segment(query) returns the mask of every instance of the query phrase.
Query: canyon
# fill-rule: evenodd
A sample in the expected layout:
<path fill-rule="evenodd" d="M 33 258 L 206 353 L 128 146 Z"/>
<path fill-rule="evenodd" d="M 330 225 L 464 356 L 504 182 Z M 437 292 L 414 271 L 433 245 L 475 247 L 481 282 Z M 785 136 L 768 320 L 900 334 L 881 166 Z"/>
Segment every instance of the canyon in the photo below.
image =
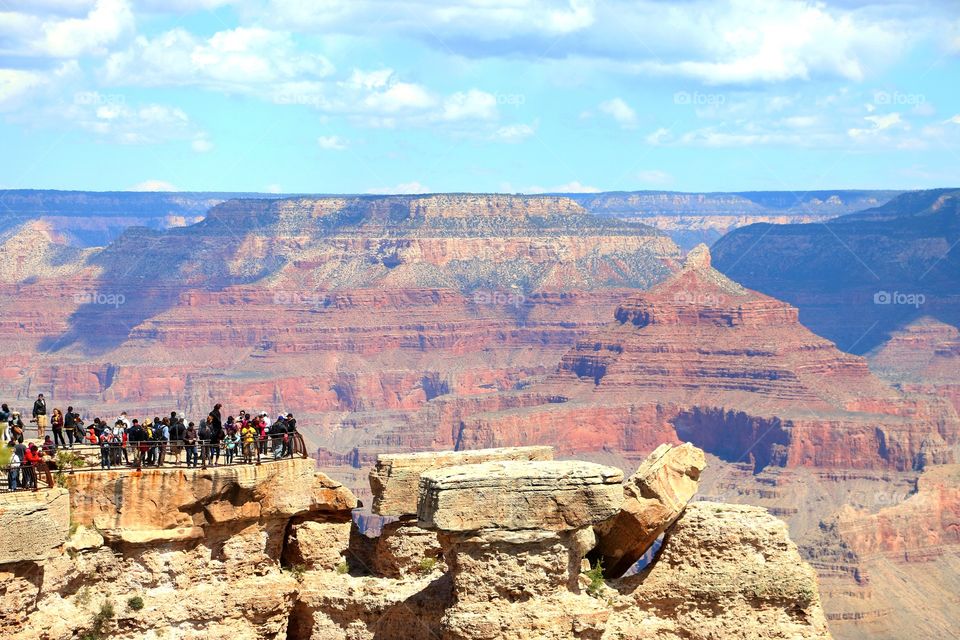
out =
<path fill-rule="evenodd" d="M 86 415 L 163 415 L 173 408 L 199 418 L 217 401 L 226 409 L 293 411 L 331 486 L 343 487 L 375 510 L 353 513 L 354 520 L 383 540 L 366 561 L 384 576 L 411 575 L 418 547 L 435 534 L 413 531 L 409 513 L 379 514 L 366 473 L 381 461 L 415 452 L 549 444 L 558 457 L 632 470 L 663 443 L 689 442 L 707 452 L 699 489 L 674 527 L 674 540 L 694 548 L 703 531 L 716 532 L 715 552 L 722 555 L 727 526 L 745 541 L 763 512 L 764 543 L 780 539 L 777 518 L 787 523 L 798 553 L 817 573 L 823 595 L 823 614 L 835 638 L 899 638 L 909 628 L 935 638 L 958 623 L 939 589 L 955 585 L 960 547 L 957 540 L 958 339 L 953 316 L 952 192 L 870 195 L 874 209 L 827 223 L 747 226 L 724 237 L 713 250 L 695 246 L 684 259 L 674 236 L 642 223 L 604 193 L 563 196 L 344 196 L 230 200 L 216 205 L 196 224 L 125 229 L 106 247 L 86 246 L 50 219 L 27 221 L 0 236 L 0 294 L 6 311 L 0 336 L 0 395 L 20 409 L 43 391 L 55 406 L 74 404 Z M 422 579 L 392 592 L 379 585 L 356 586 L 376 615 L 327 585 L 329 576 L 281 586 L 297 615 L 265 613 L 255 624 L 302 633 L 330 623 L 319 611 L 340 610 L 339 622 L 405 614 L 395 607 L 399 598 L 432 621 L 442 616 L 424 601 Z M 826 246 L 830 229 L 852 245 L 893 293 L 908 276 L 940 292 L 920 308 L 853 303 L 871 292 L 873 277 L 852 267 L 857 258 Z M 349 508 L 330 521 L 294 523 L 287 565 L 310 564 L 329 535 L 349 539 Z M 809 222 L 803 215 L 830 216 L 863 200 L 817 196 L 820 203 L 761 202 L 737 221 Z M 207 524 L 161 522 L 142 536 L 161 545 L 188 545 Z M 712 224 L 744 204 L 735 199 L 701 201 L 696 211 Z M 627 599 L 656 609 L 673 596 L 632 593 Z M 647 211 L 670 218 L 671 197 L 652 195 Z M 666 574 L 662 584 L 708 602 L 715 594 L 688 589 Z M 509 564 L 507 543 L 499 535 L 485 541 Z M 883 311 L 882 334 L 855 340 Z M 332 572 L 342 557 L 315 560 Z M 429 556 L 442 565 L 439 542 Z M 476 555 L 467 540 L 463 558 Z"/>

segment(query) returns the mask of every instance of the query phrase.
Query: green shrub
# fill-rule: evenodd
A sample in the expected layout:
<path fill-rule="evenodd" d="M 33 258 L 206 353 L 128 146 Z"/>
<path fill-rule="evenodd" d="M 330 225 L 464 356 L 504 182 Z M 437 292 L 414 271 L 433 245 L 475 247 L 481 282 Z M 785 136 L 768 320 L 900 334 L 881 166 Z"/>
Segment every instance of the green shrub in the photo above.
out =
<path fill-rule="evenodd" d="M 590 582 L 587 588 L 587 594 L 595 598 L 600 598 L 605 584 L 602 562 L 601 560 L 597 560 L 596 564 L 592 566 L 589 571 L 583 572 Z"/>
<path fill-rule="evenodd" d="M 425 557 L 420 560 L 418 567 L 418 571 L 422 573 L 430 573 L 435 569 L 437 562 L 436 558 L 430 557 Z"/>
<path fill-rule="evenodd" d="M 349 566 L 346 561 L 344 561 L 337 565 L 336 570 L 337 574 L 344 575 L 349 572 Z"/>
<path fill-rule="evenodd" d="M 127 606 L 129 610 L 136 611 L 141 611 L 144 607 L 144 601 L 142 597 L 138 596 L 133 596 L 127 600 Z"/>
<path fill-rule="evenodd" d="M 306 572 L 306 566 L 303 564 L 294 564 L 288 569 L 298 583 L 302 583 Z"/>

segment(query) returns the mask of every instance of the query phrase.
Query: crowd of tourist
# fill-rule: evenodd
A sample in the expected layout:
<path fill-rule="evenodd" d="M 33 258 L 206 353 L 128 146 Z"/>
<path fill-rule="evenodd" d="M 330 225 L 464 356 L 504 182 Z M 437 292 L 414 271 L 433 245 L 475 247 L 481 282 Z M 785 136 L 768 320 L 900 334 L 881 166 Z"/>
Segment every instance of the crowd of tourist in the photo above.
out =
<path fill-rule="evenodd" d="M 182 454 L 188 467 L 257 462 L 263 457 L 279 458 L 292 456 L 297 423 L 292 413 L 280 414 L 271 422 L 266 412 L 253 413 L 244 410 L 223 419 L 222 404 L 217 404 L 198 424 L 173 411 L 169 416 L 131 419 L 123 411 L 112 423 L 97 416 L 88 423 L 70 406 L 63 412 L 57 407 L 48 412 L 44 395 L 39 393 L 28 422 L 35 424 L 36 442 L 30 442 L 26 435 L 27 429 L 19 411 L 11 410 L 6 402 L 0 406 L 0 426 L 4 429 L 3 438 L 12 452 L 8 466 L 8 489 L 37 488 L 37 471 L 56 467 L 58 450 L 75 450 L 95 454 L 101 468 L 179 465 Z"/>

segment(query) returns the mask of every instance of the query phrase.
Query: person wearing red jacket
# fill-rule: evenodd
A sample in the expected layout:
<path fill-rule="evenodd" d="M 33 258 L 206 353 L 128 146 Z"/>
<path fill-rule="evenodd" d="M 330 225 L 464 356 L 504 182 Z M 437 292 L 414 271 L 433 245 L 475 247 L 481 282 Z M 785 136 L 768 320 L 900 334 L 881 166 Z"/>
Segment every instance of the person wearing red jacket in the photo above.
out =
<path fill-rule="evenodd" d="M 25 456 L 25 463 L 23 468 L 24 474 L 24 484 L 25 488 L 30 488 L 37 489 L 37 474 L 36 476 L 37 467 L 42 460 L 42 455 L 40 450 L 35 444 L 31 443 L 27 449 Z"/>

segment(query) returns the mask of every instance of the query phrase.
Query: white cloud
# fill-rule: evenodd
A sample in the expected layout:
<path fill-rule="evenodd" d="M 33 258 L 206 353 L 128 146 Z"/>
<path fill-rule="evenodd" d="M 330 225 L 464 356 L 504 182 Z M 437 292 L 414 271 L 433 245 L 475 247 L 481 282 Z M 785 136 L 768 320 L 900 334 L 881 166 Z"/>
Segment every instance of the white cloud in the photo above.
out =
<path fill-rule="evenodd" d="M 396 82 L 383 90 L 371 93 L 364 98 L 361 103 L 365 110 L 378 113 L 394 114 L 402 111 L 421 110 L 428 109 L 436 104 L 435 98 L 423 87 L 417 84 L 405 82 Z"/>
<path fill-rule="evenodd" d="M 960 125 L 960 114 L 957 114 L 945 121 L 945 123 L 951 123 Z"/>
<path fill-rule="evenodd" d="M 661 127 L 647 135 L 645 139 L 646 142 L 651 145 L 659 145 L 669 141 L 672 137 L 672 133 L 669 129 Z"/>
<path fill-rule="evenodd" d="M 132 186 L 128 188 L 129 191 L 143 192 L 175 192 L 180 190 L 172 184 L 161 180 L 153 179 L 149 179 Z"/>
<path fill-rule="evenodd" d="M 617 97 L 600 104 L 598 108 L 603 113 L 608 115 L 624 128 L 632 128 L 636 126 L 637 120 L 636 112 L 621 98 Z"/>
<path fill-rule="evenodd" d="M 871 124 L 871 127 L 861 128 L 849 128 L 848 135 L 853 138 L 860 138 L 875 135 L 890 128 L 903 123 L 900 113 L 894 112 L 889 114 L 865 116 L 863 119 Z"/>
<path fill-rule="evenodd" d="M 673 180 L 673 176 L 665 171 L 653 169 L 654 170 L 642 170 L 637 173 L 637 179 L 642 183 L 661 186 L 663 185 L 670 184 Z"/>
<path fill-rule="evenodd" d="M 239 93 L 254 93 L 281 82 L 314 80 L 328 76 L 333 72 L 333 65 L 323 55 L 299 52 L 291 34 L 255 27 L 241 27 L 218 32 L 206 39 L 200 38 L 179 27 L 152 38 L 139 36 L 128 50 L 109 55 L 105 68 L 105 78 L 107 82 L 119 85 L 168 86 L 194 86 Z"/>
<path fill-rule="evenodd" d="M 33 90 L 48 83 L 47 77 L 43 73 L 13 69 L 0 69 L 0 109 L 7 105 L 12 105 Z"/>
<path fill-rule="evenodd" d="M 803 128 L 809 128 L 818 124 L 820 120 L 815 116 L 789 116 L 782 119 L 780 123 L 787 127 L 796 129 Z"/>
<path fill-rule="evenodd" d="M 85 0 L 76 2 L 58 2 L 4 3 L 0 5 L 5 11 L 0 12 L 0 53 L 56 58 L 74 58 L 84 55 L 102 55 L 108 52 L 109 47 L 134 31 L 134 15 L 129 0 Z"/>
<path fill-rule="evenodd" d="M 369 189 L 366 193 L 380 195 L 403 195 L 429 193 L 432 191 L 429 188 L 417 181 L 411 181 L 413 182 L 401 183 L 393 187 L 379 188 Z"/>
<path fill-rule="evenodd" d="M 475 89 L 464 92 L 459 92 L 451 95 L 444 101 L 442 117 L 444 120 L 453 121 L 469 119 L 482 120 L 491 120 L 497 118 L 497 98 L 492 94 Z"/>
<path fill-rule="evenodd" d="M 510 143 L 518 143 L 536 134 L 536 124 L 533 125 L 520 123 L 520 124 L 507 125 L 500 127 L 491 135 L 490 139 L 496 141 Z"/>
<path fill-rule="evenodd" d="M 339 151 L 347 149 L 348 145 L 347 141 L 337 136 L 320 136 L 317 140 L 318 145 L 323 149 L 328 150 L 334 150 Z"/>
<path fill-rule="evenodd" d="M 214 145 L 213 143 L 206 134 L 202 133 L 194 137 L 191 143 L 192 150 L 197 153 L 206 153 L 214 149 Z"/>
<path fill-rule="evenodd" d="M 50 111 L 44 118 L 59 119 L 112 142 L 123 144 L 156 144 L 176 140 L 190 139 L 194 151 L 199 151 L 195 145 L 200 141 L 206 140 L 206 135 L 197 131 L 187 114 L 181 108 L 158 104 L 130 105 L 123 101 L 106 101 L 102 102 L 77 102 L 65 108 Z"/>
<path fill-rule="evenodd" d="M 599 188 L 583 184 L 575 180 L 564 184 L 548 188 L 537 186 L 531 186 L 522 190 L 522 193 L 534 194 L 549 193 L 596 193 L 601 192 Z"/>

